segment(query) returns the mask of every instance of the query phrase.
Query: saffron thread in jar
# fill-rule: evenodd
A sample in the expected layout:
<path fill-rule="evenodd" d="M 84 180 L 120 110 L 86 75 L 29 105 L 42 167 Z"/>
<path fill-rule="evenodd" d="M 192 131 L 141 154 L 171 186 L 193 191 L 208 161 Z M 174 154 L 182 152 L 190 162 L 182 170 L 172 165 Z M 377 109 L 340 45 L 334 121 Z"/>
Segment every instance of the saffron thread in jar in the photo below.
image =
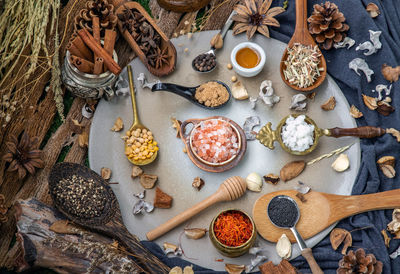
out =
<path fill-rule="evenodd" d="M 229 246 L 234 247 L 239 246 L 247 242 L 251 238 L 253 230 L 253 226 L 250 220 L 247 216 L 242 213 L 238 211 L 233 210 L 222 213 L 218 216 L 214 223 L 214 233 L 218 241 L 223 244 Z"/>
<path fill-rule="evenodd" d="M 260 60 L 258 53 L 253 49 L 251 48 L 246 47 L 241 49 L 236 53 L 236 60 L 239 65 L 244 68 L 253 68 L 257 66 L 259 64 Z"/>

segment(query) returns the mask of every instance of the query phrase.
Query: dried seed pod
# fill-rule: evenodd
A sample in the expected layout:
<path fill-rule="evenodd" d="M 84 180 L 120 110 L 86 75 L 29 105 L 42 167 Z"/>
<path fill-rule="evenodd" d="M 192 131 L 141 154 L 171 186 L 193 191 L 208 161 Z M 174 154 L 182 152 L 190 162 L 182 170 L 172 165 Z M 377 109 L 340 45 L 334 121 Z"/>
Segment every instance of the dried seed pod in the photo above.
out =
<path fill-rule="evenodd" d="M 154 175 L 146 174 L 142 174 L 140 177 L 140 183 L 145 189 L 149 189 L 153 188 L 158 179 L 158 176 Z"/>
<path fill-rule="evenodd" d="M 218 33 L 211 39 L 210 43 L 211 47 L 214 47 L 215 49 L 219 49 L 223 47 L 223 40 L 221 34 L 222 33 Z"/>
<path fill-rule="evenodd" d="M 124 126 L 123 122 L 121 117 L 118 117 L 115 121 L 113 127 L 109 130 L 116 132 L 118 132 L 122 130 Z"/>
<path fill-rule="evenodd" d="M 388 133 L 395 137 L 398 143 L 399 141 L 400 143 L 400 132 L 397 130 L 393 128 L 388 128 L 390 129 L 386 129 L 386 133 Z"/>
<path fill-rule="evenodd" d="M 330 234 L 330 241 L 333 249 L 335 250 L 339 247 L 342 242 L 343 244 L 342 254 L 345 255 L 347 252 L 348 246 L 349 248 L 352 244 L 352 237 L 350 232 L 344 229 L 340 228 L 334 228 Z"/>
<path fill-rule="evenodd" d="M 112 173 L 111 169 L 106 167 L 102 167 L 101 170 L 101 177 L 105 180 L 109 180 L 111 177 L 111 173 Z"/>
<path fill-rule="evenodd" d="M 388 66 L 387 64 L 383 64 L 382 67 L 381 72 L 385 79 L 391 82 L 391 83 L 394 82 L 398 81 L 400 74 L 400 66 L 394 67 Z"/>
<path fill-rule="evenodd" d="M 228 273 L 229 274 L 241 274 L 245 269 L 246 268 L 245 265 L 228 264 L 225 264 L 225 269 Z"/>
<path fill-rule="evenodd" d="M 354 118 L 359 118 L 363 117 L 363 113 L 362 112 L 358 110 L 358 108 L 353 105 L 352 105 L 350 109 L 350 115 Z"/>
<path fill-rule="evenodd" d="M 396 173 L 394 168 L 395 166 L 395 157 L 393 156 L 384 156 L 379 159 L 378 159 L 377 163 L 384 175 L 389 178 L 394 178 Z"/>
<path fill-rule="evenodd" d="M 371 110 L 373 110 L 377 109 L 378 105 L 377 104 L 376 98 L 372 97 L 362 94 L 363 97 L 363 101 L 366 106 Z"/>
<path fill-rule="evenodd" d="M 375 4 L 373 3 L 369 3 L 366 8 L 366 11 L 369 12 L 370 16 L 373 18 L 377 17 L 380 13 L 379 7 Z"/>
<path fill-rule="evenodd" d="M 292 246 L 289 239 L 286 235 L 287 234 L 282 234 L 278 241 L 276 245 L 276 249 L 277 253 L 281 258 L 286 259 L 290 258 L 292 249 Z"/>
<path fill-rule="evenodd" d="M 380 101 L 378 102 L 377 103 L 377 109 L 375 110 L 379 111 L 377 112 L 385 116 L 387 116 L 391 114 L 391 113 L 395 111 L 394 107 L 392 106 L 388 103 L 384 101 Z"/>
<path fill-rule="evenodd" d="M 347 154 L 341 153 L 337 158 L 331 165 L 334 170 L 338 172 L 342 172 L 348 169 L 350 165 L 350 162 L 348 157 Z"/>
<path fill-rule="evenodd" d="M 268 174 L 263 176 L 265 183 L 269 183 L 275 185 L 279 182 L 280 179 L 279 176 L 271 173 Z"/>
<path fill-rule="evenodd" d="M 330 98 L 321 105 L 321 109 L 326 110 L 324 111 L 329 111 L 334 109 L 336 105 L 336 101 L 334 96 L 331 96 Z"/>
<path fill-rule="evenodd" d="M 192 186 L 198 190 L 199 192 L 203 186 L 205 185 L 204 180 L 199 177 L 195 177 L 193 181 Z"/>
<path fill-rule="evenodd" d="M 286 182 L 296 177 L 301 174 L 301 173 L 305 168 L 306 164 L 305 161 L 299 160 L 301 161 L 294 161 L 287 164 L 280 170 L 280 178 L 285 182 Z"/>
<path fill-rule="evenodd" d="M 206 235 L 207 229 L 199 228 L 185 228 L 184 231 L 185 234 L 188 238 L 193 239 L 199 239 Z"/>
<path fill-rule="evenodd" d="M 143 170 L 139 167 L 134 165 L 132 169 L 131 176 L 133 178 L 135 178 L 143 174 Z"/>

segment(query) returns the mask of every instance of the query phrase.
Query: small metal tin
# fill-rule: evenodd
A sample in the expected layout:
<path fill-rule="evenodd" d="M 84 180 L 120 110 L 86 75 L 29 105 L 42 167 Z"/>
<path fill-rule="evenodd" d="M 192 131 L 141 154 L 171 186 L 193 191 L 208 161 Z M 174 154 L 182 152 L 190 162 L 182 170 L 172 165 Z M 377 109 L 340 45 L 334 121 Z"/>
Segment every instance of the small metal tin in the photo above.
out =
<path fill-rule="evenodd" d="M 65 56 L 64 63 L 61 69 L 61 78 L 64 84 L 69 91 L 76 96 L 87 99 L 99 99 L 104 96 L 106 100 L 111 100 L 114 96 L 114 86 L 118 77 L 118 76 L 114 74 L 109 71 L 103 73 L 99 75 L 90 74 L 81 72 L 74 66 L 70 62 L 70 53 L 71 52 L 67 51 Z M 114 50 L 113 55 L 114 61 L 118 62 L 118 58 L 116 53 Z"/>

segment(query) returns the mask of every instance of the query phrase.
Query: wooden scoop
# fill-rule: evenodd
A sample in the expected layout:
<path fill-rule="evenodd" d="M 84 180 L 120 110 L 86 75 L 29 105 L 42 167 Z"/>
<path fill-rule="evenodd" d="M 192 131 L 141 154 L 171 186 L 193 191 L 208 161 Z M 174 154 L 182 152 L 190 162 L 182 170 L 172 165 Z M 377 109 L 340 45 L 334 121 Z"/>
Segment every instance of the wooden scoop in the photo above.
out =
<path fill-rule="evenodd" d="M 246 189 L 246 181 L 242 178 L 238 176 L 234 176 L 225 180 L 220 186 L 216 192 L 204 200 L 169 220 L 163 224 L 152 230 L 147 233 L 146 236 L 148 240 L 154 240 L 168 232 L 174 228 L 197 214 L 203 210 L 214 204 L 218 202 L 235 200 L 241 197 L 245 193 Z"/>
<path fill-rule="evenodd" d="M 253 209 L 253 217 L 257 230 L 262 237 L 267 240 L 276 243 L 284 232 L 288 236 L 291 242 L 296 242 L 295 238 L 291 233 L 287 233 L 287 229 L 280 229 L 273 225 L 269 219 L 267 213 L 267 207 L 270 200 L 277 195 L 287 195 L 294 199 L 300 210 L 300 218 L 296 226 L 297 229 L 304 239 L 310 238 L 341 219 L 360 213 L 373 210 L 384 209 L 390 209 L 400 207 L 400 189 L 387 191 L 373 194 L 348 196 L 329 194 L 320 192 L 312 191 L 304 195 L 307 201 L 302 203 L 296 195 L 298 192 L 294 190 L 286 190 L 269 193 L 259 198 L 255 203 Z"/>
<path fill-rule="evenodd" d="M 78 164 L 63 162 L 55 165 L 52 169 L 49 176 L 49 191 L 56 208 L 64 215 L 75 223 L 90 229 L 98 231 L 118 240 L 129 249 L 142 264 L 147 267 L 146 271 L 150 273 L 168 273 L 169 269 L 156 257 L 140 244 L 139 239 L 127 230 L 123 223 L 117 199 L 109 185 L 98 174 L 86 167 Z M 71 179 L 74 175 L 82 178 L 84 182 L 78 184 L 87 184 L 90 179 L 98 186 L 103 187 L 104 190 L 103 194 L 107 196 L 107 201 L 100 215 L 92 218 L 87 218 L 79 217 L 71 213 L 70 209 L 57 198 L 56 187 L 62 179 Z M 93 199 L 93 197 L 89 197 L 86 199 Z"/>
<path fill-rule="evenodd" d="M 310 46 L 314 48 L 316 45 L 316 43 L 311 35 L 308 30 L 307 23 L 307 0 L 296 0 L 296 24 L 294 34 L 289 42 L 287 47 L 292 48 L 295 43 L 299 43 L 306 46 Z M 320 75 L 311 86 L 303 88 L 297 86 L 290 83 L 286 80 L 283 72 L 286 68 L 284 63 L 287 59 L 287 48 L 286 48 L 283 54 L 280 65 L 280 72 L 282 80 L 289 86 L 294 89 L 299 91 L 306 92 L 310 91 L 316 88 L 322 84 L 326 77 L 327 70 L 326 61 L 321 53 L 319 68 L 323 68 L 323 71 L 320 71 Z"/>

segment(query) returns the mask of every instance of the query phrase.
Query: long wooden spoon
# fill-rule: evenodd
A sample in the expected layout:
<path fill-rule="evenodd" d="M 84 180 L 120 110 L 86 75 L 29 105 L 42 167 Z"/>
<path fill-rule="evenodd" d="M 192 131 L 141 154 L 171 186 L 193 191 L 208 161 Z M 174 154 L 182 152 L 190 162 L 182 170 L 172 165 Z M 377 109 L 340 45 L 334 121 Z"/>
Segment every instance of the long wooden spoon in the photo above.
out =
<path fill-rule="evenodd" d="M 305 194 L 306 202 L 302 202 L 296 195 L 298 191 L 292 190 L 286 190 L 269 193 L 259 198 L 255 203 L 253 209 L 253 217 L 257 230 L 262 237 L 267 240 L 276 243 L 283 233 L 288 232 L 283 229 L 278 228 L 272 224 L 268 217 L 267 208 L 269 201 L 274 197 L 280 195 L 285 195 L 289 196 L 295 200 L 300 210 L 300 219 L 296 226 L 297 229 L 304 239 L 310 238 L 341 219 L 360 213 L 373 210 L 384 209 L 388 209 L 400 207 L 400 189 L 387 191 L 373 194 L 348 196 L 342 195 L 336 195 L 313 191 Z M 297 240 L 290 234 L 286 233 L 292 243 Z"/>
<path fill-rule="evenodd" d="M 98 231 L 118 240 L 129 249 L 142 264 L 149 273 L 169 273 L 169 268 L 163 264 L 160 260 L 141 245 L 139 239 L 128 231 L 124 225 L 122 219 L 118 202 L 112 190 L 104 180 L 98 174 L 86 167 L 78 164 L 63 162 L 55 165 L 52 169 L 49 176 L 49 192 L 57 209 L 69 219 L 75 223 L 90 229 Z M 81 187 L 87 187 L 91 180 L 95 188 L 100 189 L 101 195 L 106 197 L 106 202 L 100 213 L 91 218 L 79 216 L 73 213 L 73 209 L 66 206 L 59 194 L 58 187 L 64 179 L 75 180 Z M 85 199 L 89 199 L 96 200 L 96 198 L 88 196 L 78 195 L 76 191 L 66 189 L 64 195 L 76 195 L 77 205 L 85 204 Z M 76 179 L 72 179 L 74 175 Z"/>
<path fill-rule="evenodd" d="M 233 176 L 225 180 L 220 186 L 216 192 L 204 200 L 176 216 L 172 218 L 163 224 L 147 233 L 146 236 L 148 240 L 154 240 L 163 235 L 180 224 L 194 216 L 203 210 L 214 204 L 218 202 L 236 200 L 244 194 L 246 190 L 246 181 L 242 178 L 237 176 Z"/>
<path fill-rule="evenodd" d="M 306 46 L 310 46 L 314 48 L 316 45 L 316 43 L 311 35 L 308 30 L 307 23 L 307 0 L 296 0 L 296 24 L 294 34 L 289 42 L 287 47 L 290 48 L 296 43 L 299 43 Z M 287 79 L 286 81 L 283 71 L 287 68 L 283 61 L 286 61 L 288 54 L 286 48 L 283 54 L 280 65 L 280 72 L 282 80 L 289 86 L 294 89 L 299 91 L 306 92 L 310 91 L 316 88 L 322 84 L 326 77 L 326 61 L 321 53 L 319 67 L 324 69 L 320 71 L 320 75 L 312 85 L 304 88 L 301 88 L 296 85 L 291 84 Z"/>

